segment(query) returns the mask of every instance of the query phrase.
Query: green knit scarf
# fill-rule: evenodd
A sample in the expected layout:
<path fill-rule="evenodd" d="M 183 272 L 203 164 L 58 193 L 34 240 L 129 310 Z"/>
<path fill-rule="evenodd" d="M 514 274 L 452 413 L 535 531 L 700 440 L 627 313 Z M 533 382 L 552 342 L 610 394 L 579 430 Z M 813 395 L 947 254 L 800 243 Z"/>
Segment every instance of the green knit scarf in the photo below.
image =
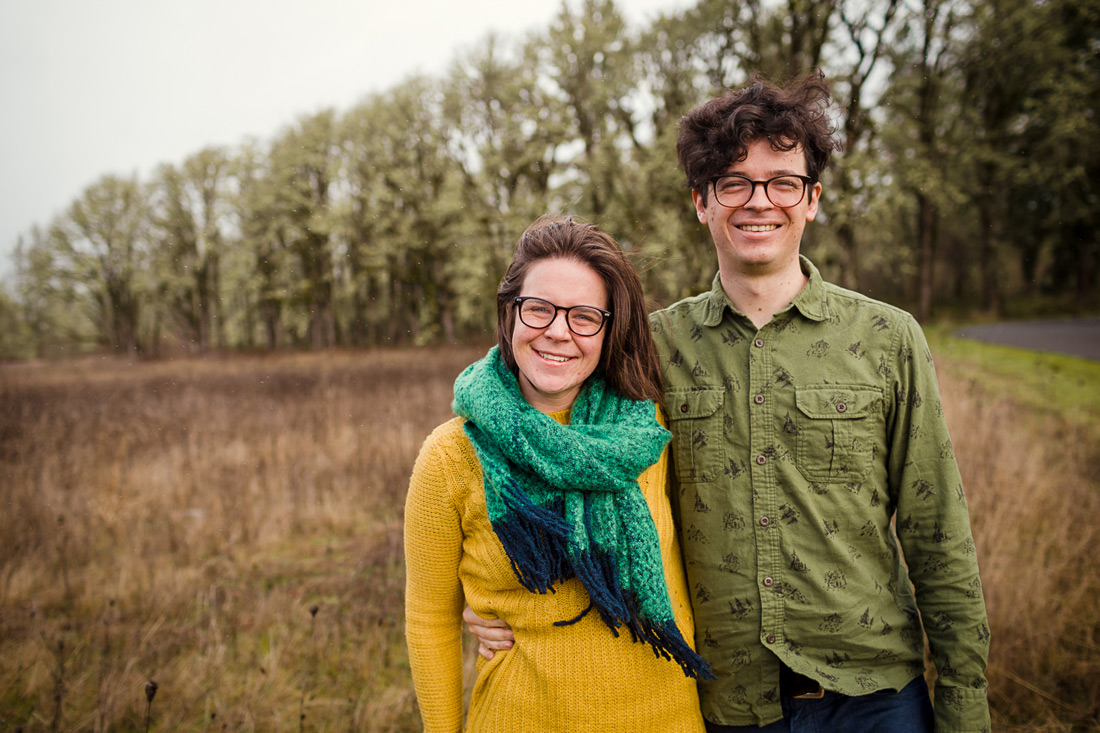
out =
<path fill-rule="evenodd" d="M 686 644 L 675 624 L 665 581 L 658 535 L 636 477 L 657 461 L 671 434 L 657 422 L 654 402 L 629 400 L 611 391 L 600 378 L 590 379 L 573 404 L 570 425 L 563 425 L 529 405 L 495 345 L 483 359 L 471 365 L 456 380 L 453 410 L 466 420 L 463 428 L 475 447 L 483 473 L 488 515 L 520 583 L 531 592 L 554 591 L 554 584 L 575 576 L 583 583 L 591 599 L 590 606 L 575 619 L 558 621 L 558 626 L 577 622 L 594 607 L 614 634 L 625 624 L 635 641 L 646 640 L 658 655 L 677 660 L 687 676 L 713 678 L 709 665 Z"/>

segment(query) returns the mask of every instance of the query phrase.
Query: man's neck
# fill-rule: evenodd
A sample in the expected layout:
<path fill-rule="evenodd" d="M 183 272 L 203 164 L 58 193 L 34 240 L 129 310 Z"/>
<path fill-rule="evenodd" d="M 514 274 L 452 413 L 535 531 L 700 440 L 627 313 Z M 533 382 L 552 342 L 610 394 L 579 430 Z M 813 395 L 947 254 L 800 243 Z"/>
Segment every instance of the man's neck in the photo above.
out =
<path fill-rule="evenodd" d="M 786 266 L 782 270 L 769 272 L 736 271 L 720 270 L 720 280 L 725 294 L 734 307 L 749 318 L 758 329 L 770 322 L 775 314 L 787 307 L 808 282 L 807 276 L 803 273 L 797 257 L 791 266 Z"/>

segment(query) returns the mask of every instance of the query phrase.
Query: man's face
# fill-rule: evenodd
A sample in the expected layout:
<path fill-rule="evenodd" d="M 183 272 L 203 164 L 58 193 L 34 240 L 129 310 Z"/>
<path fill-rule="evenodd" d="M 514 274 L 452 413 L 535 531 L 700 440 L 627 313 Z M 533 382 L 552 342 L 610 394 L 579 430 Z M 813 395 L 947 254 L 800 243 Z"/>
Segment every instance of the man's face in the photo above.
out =
<path fill-rule="evenodd" d="M 796 266 L 800 244 L 805 225 L 816 217 L 821 187 L 820 183 L 814 183 L 798 205 L 782 209 L 770 203 L 762 185 L 757 185 L 751 199 L 741 207 L 730 208 L 718 203 L 711 186 L 704 206 L 702 196 L 696 191 L 693 195 L 699 221 L 708 226 L 717 250 L 720 269 L 724 274 L 741 274 L 749 276 L 760 276 L 784 271 Z M 751 180 L 762 181 L 786 174 L 807 175 L 805 158 L 801 146 L 787 152 L 775 151 L 767 140 L 758 140 L 748 146 L 746 159 L 734 162 L 725 172 L 745 176 Z"/>

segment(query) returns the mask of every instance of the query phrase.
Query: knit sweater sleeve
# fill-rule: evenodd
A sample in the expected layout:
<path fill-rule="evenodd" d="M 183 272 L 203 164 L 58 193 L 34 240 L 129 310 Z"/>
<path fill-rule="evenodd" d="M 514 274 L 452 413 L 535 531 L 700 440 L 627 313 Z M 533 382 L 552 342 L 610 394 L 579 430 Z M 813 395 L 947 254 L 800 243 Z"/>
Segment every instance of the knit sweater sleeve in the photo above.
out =
<path fill-rule="evenodd" d="M 446 438 L 438 428 L 426 440 L 414 465 L 405 507 L 406 611 L 406 633 L 412 677 L 426 733 L 462 731 L 463 724 L 462 640 L 461 617 L 465 600 L 459 577 L 459 564 L 463 554 L 461 516 L 451 492 L 451 469 Z"/>

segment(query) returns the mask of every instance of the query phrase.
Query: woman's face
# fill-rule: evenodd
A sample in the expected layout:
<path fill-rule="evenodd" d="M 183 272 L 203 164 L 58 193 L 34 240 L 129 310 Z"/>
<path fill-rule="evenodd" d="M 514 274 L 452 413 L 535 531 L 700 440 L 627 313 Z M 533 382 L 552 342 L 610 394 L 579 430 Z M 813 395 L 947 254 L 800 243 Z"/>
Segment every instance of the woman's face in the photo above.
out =
<path fill-rule="evenodd" d="M 548 327 L 532 328 L 525 325 L 516 313 L 512 337 L 512 350 L 519 371 L 518 378 L 521 391 L 532 406 L 545 413 L 558 412 L 571 407 L 584 382 L 598 367 L 604 338 L 608 330 L 607 323 L 595 336 L 578 336 L 568 328 L 565 311 L 558 311 Z M 600 276 L 589 265 L 570 259 L 544 259 L 529 267 L 519 296 L 539 298 L 564 308 L 579 305 L 591 306 L 610 311 L 606 288 Z"/>

